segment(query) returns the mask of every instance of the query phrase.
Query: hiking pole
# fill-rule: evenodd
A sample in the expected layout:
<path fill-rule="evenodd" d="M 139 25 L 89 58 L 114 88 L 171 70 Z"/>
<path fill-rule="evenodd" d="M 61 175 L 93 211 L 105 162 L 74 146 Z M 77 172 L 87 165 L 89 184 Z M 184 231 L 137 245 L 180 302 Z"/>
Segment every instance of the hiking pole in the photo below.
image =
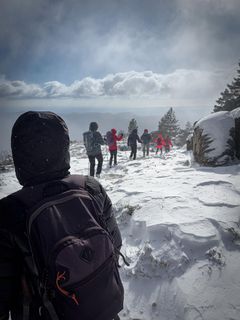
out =
<path fill-rule="evenodd" d="M 87 174 L 88 176 L 90 171 L 89 159 L 88 161 Z"/>
<path fill-rule="evenodd" d="M 107 146 L 105 146 L 105 155 L 107 162 L 108 164 L 109 162 L 109 154 Z"/>
<path fill-rule="evenodd" d="M 107 161 L 109 161 L 109 154 L 107 146 L 105 146 L 105 152 L 107 155 Z"/>

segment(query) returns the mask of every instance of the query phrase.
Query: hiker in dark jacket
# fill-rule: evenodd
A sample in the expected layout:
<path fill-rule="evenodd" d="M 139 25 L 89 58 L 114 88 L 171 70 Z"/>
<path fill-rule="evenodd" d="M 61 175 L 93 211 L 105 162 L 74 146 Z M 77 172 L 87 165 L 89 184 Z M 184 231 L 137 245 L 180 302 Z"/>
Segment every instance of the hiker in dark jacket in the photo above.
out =
<path fill-rule="evenodd" d="M 100 183 L 90 176 L 83 177 L 78 175 L 72 176 L 69 172 L 70 167 L 69 140 L 68 129 L 63 119 L 51 112 L 34 112 L 30 111 L 23 114 L 18 118 L 12 129 L 11 145 L 16 177 L 23 188 L 17 193 L 24 194 L 31 207 L 44 198 L 44 193 L 39 190 L 57 195 L 65 190 L 65 184 L 60 182 L 65 178 L 76 184 L 79 179 L 85 180 L 85 189 L 95 204 L 94 206 L 112 237 L 116 248 L 120 248 L 122 243 L 120 233 L 112 209 L 111 201 Z M 25 206 L 24 202 L 18 201 L 12 194 L 0 200 L 0 315 L 0 320 L 10 319 L 15 320 L 46 320 L 50 319 L 36 301 L 36 292 L 33 279 L 37 278 L 27 238 Z M 30 317 L 25 318 L 28 312 Z M 47 185 L 47 190 L 42 188 Z M 50 188 L 54 183 L 54 187 Z"/>
<path fill-rule="evenodd" d="M 103 157 L 101 149 L 101 145 L 105 144 L 104 140 L 101 134 L 97 131 L 98 129 L 98 124 L 95 122 L 91 122 L 89 126 L 89 132 L 92 136 L 92 140 L 93 140 L 91 143 L 92 145 L 90 149 L 86 148 L 86 149 L 90 164 L 90 176 L 94 176 L 95 174 L 95 160 L 99 161 L 98 162 L 96 173 L 96 175 L 99 179 L 102 169 L 103 161 Z"/>
<path fill-rule="evenodd" d="M 128 138 L 128 142 L 127 143 L 129 147 L 130 145 L 131 150 L 130 159 L 136 160 L 134 159 L 136 159 L 137 149 L 137 142 L 142 143 L 142 142 L 138 135 L 137 130 L 138 129 L 133 129 L 131 133 Z"/>
<path fill-rule="evenodd" d="M 151 136 L 148 132 L 148 129 L 144 129 L 144 132 L 141 137 L 143 150 L 143 157 L 145 157 L 145 153 L 148 157 L 149 155 L 149 147 L 151 140 Z"/>

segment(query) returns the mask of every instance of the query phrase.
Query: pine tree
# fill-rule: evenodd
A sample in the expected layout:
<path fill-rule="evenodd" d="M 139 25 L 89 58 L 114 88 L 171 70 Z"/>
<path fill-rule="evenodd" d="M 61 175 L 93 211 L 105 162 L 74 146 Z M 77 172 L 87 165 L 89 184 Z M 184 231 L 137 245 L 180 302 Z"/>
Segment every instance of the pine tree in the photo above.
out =
<path fill-rule="evenodd" d="M 134 129 L 138 129 L 137 121 L 133 118 L 129 123 L 128 130 L 128 134 L 130 134 Z"/>
<path fill-rule="evenodd" d="M 159 122 L 158 127 L 158 129 L 162 134 L 164 136 L 168 135 L 173 137 L 177 135 L 179 131 L 180 128 L 178 124 L 178 120 L 176 118 L 175 111 L 174 113 L 172 106 L 167 112 L 161 119 Z"/>
<path fill-rule="evenodd" d="M 187 121 L 185 125 L 185 129 L 184 130 L 188 136 L 193 130 L 193 125 L 189 122 L 191 121 Z"/>
<path fill-rule="evenodd" d="M 238 76 L 237 77 L 233 79 L 232 83 L 227 85 L 227 87 L 222 93 L 221 91 L 220 97 L 216 102 L 213 112 L 224 111 L 230 111 L 239 107 L 240 107 L 240 68 L 237 71 Z M 239 62 L 239 67 L 240 67 L 240 63 Z"/>

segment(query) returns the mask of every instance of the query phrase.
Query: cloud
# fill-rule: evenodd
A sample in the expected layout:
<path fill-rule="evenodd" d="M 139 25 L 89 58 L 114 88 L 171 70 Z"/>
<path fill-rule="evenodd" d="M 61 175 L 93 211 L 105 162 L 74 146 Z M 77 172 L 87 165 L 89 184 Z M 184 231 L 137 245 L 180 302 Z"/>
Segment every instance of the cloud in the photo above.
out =
<path fill-rule="evenodd" d="M 68 87 L 65 85 L 57 81 L 49 81 L 44 84 L 42 90 L 44 98 L 45 97 L 53 97 L 51 98 L 59 97 L 63 97 L 67 95 L 68 95 Z"/>
<path fill-rule="evenodd" d="M 230 1 L 220 0 L 194 1 L 189 0 L 177 0 L 180 18 L 176 23 L 172 39 L 173 41 L 171 46 L 169 46 L 169 57 L 172 62 L 175 57 L 178 64 L 192 66 L 197 65 L 199 70 L 200 68 L 215 70 L 213 69 L 228 68 L 237 64 L 239 58 L 240 46 L 239 38 L 240 22 L 239 16 L 240 12 L 240 2 L 237 0 L 228 0 Z"/>
<path fill-rule="evenodd" d="M 46 95 L 42 88 L 38 85 L 34 84 L 28 84 L 23 81 L 16 80 L 14 81 L 10 81 L 5 79 L 5 77 L 1 77 L 0 80 L 0 98 L 7 98 L 5 97 L 12 98 L 10 97 L 19 98 L 30 98 L 34 97 L 37 98 L 42 98 Z"/>
<path fill-rule="evenodd" d="M 23 81 L 11 81 L 7 80 L 3 77 L 0 78 L 0 98 L 11 99 L 60 99 L 68 98 L 75 99 L 82 99 L 89 98 L 93 99 L 100 98 L 108 98 L 129 99 L 127 98 L 161 99 L 167 101 L 187 100 L 196 101 L 207 98 L 210 101 L 216 98 L 224 87 L 226 79 L 222 77 L 222 74 L 216 73 L 209 71 L 204 71 L 189 69 L 178 69 L 171 73 L 161 74 L 150 71 L 140 72 L 132 71 L 121 73 L 109 74 L 102 78 L 97 79 L 89 77 L 74 81 L 72 84 L 68 85 L 55 81 L 46 82 L 41 86 L 34 84 L 28 84 Z"/>
<path fill-rule="evenodd" d="M 214 70 L 236 66 L 239 58 L 240 46 L 239 38 L 240 22 L 240 0 L 141 0 L 122 1 L 112 0 L 99 1 L 93 0 L 83 1 L 73 0 L 69 2 L 61 0 L 54 1 L 48 0 L 41 1 L 19 0 L 11 1 L 2 1 L 0 13 L 1 26 L 0 33 L 0 70 L 11 79 L 21 79 L 27 82 L 42 83 L 56 80 L 61 83 L 72 83 L 76 79 L 88 77 L 96 78 L 103 77 L 107 74 L 123 72 L 149 70 L 155 73 L 170 73 L 177 69 L 189 69 Z M 94 89 L 88 87 L 90 91 Z M 122 87 L 117 88 L 121 91 Z"/>

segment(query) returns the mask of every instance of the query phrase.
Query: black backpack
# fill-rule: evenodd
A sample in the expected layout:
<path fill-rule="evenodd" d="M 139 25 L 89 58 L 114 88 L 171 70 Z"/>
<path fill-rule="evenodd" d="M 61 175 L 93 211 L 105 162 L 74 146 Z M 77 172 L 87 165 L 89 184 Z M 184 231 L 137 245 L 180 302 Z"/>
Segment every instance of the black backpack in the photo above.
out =
<path fill-rule="evenodd" d="M 72 175 L 65 179 L 34 187 L 29 192 L 28 188 L 24 188 L 11 196 L 16 199 L 24 205 L 26 209 L 27 235 L 33 260 L 38 273 L 39 291 L 42 301 L 43 309 L 47 310 L 50 320 L 111 320 L 123 309 L 123 298 L 124 292 L 118 269 L 116 253 L 111 236 L 108 232 L 99 212 L 100 208 L 93 196 L 84 188 L 85 180 L 84 176 Z M 32 206 L 34 194 L 39 201 L 39 194 L 43 195 L 42 199 Z"/>
<path fill-rule="evenodd" d="M 87 152 L 92 152 L 94 149 L 94 143 L 95 145 L 94 137 L 94 133 L 92 131 L 88 131 L 83 133 L 83 139 L 84 145 L 86 149 Z"/>
<path fill-rule="evenodd" d="M 157 139 L 157 144 L 160 145 L 162 144 L 162 140 L 159 136 Z"/>

